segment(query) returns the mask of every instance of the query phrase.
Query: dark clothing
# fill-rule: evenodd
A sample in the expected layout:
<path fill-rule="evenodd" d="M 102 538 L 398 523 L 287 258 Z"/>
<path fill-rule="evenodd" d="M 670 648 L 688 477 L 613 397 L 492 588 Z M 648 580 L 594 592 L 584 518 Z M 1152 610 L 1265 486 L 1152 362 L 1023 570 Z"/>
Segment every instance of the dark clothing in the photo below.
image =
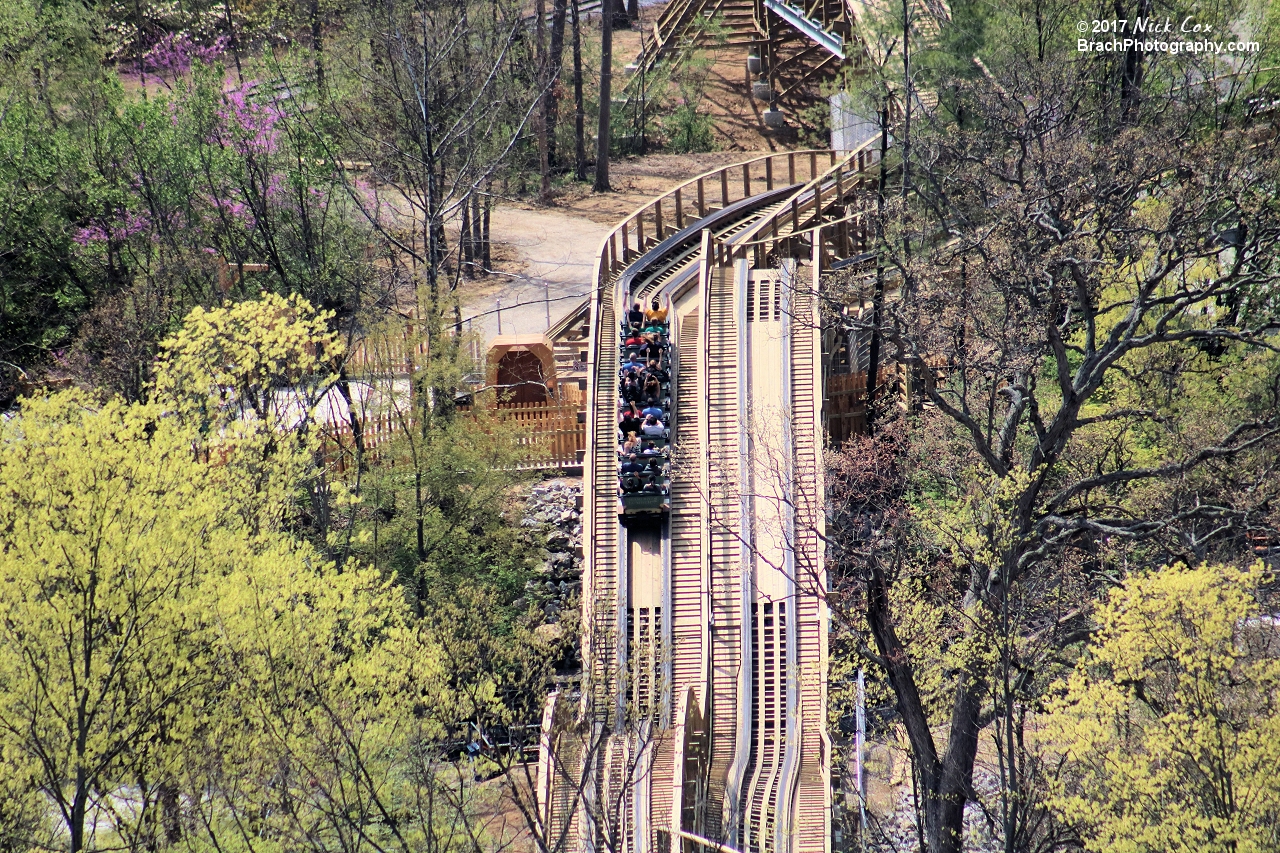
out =
<path fill-rule="evenodd" d="M 643 311 L 633 308 L 628 311 L 628 322 L 631 326 L 636 327 L 642 326 L 645 320 L 645 315 Z"/>
<path fill-rule="evenodd" d="M 629 461 L 620 467 L 620 474 L 625 475 L 630 473 L 639 474 L 645 471 L 645 465 L 637 461 L 638 462 L 631 462 Z"/>
<path fill-rule="evenodd" d="M 633 432 L 638 433 L 644 424 L 640 419 L 633 417 L 624 417 L 619 424 L 620 431 L 626 436 Z"/>

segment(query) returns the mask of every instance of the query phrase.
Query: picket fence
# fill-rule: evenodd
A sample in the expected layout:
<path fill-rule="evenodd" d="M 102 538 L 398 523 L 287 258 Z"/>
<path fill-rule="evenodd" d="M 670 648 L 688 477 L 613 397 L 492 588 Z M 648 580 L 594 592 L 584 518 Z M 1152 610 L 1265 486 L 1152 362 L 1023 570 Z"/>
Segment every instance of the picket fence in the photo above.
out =
<path fill-rule="evenodd" d="M 517 444 L 524 449 L 523 460 L 515 466 L 521 469 L 566 469 L 580 466 L 582 453 L 586 445 L 586 414 L 579 403 L 553 401 L 545 403 L 500 403 L 494 410 L 499 419 L 518 428 Z M 367 464 L 377 464 L 384 459 L 389 443 L 415 425 L 410 413 L 385 413 L 364 418 L 361 422 Z M 325 461 L 330 468 L 341 473 L 353 468 L 356 461 L 355 440 L 350 422 L 326 424 L 322 430 Z M 470 406 L 462 406 L 461 411 L 465 414 L 470 413 Z"/>

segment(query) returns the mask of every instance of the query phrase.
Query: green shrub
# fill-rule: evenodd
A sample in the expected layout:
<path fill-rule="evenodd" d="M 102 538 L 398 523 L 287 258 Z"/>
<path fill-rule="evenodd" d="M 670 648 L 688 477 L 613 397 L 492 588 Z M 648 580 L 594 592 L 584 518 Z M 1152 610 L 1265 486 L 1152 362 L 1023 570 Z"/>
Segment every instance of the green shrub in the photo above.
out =
<path fill-rule="evenodd" d="M 680 104 L 662 124 L 667 137 L 667 146 L 672 152 L 681 153 L 703 152 L 714 150 L 713 123 L 711 116 L 698 112 L 695 106 L 688 104 Z"/>

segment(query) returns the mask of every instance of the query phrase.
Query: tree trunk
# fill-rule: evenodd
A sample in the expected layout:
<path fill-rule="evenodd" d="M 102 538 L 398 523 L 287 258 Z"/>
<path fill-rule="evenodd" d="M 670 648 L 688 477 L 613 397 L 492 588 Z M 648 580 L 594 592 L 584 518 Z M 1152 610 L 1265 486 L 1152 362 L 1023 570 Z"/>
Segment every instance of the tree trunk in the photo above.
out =
<path fill-rule="evenodd" d="M 538 147 L 540 175 L 539 200 L 543 203 L 550 202 L 550 156 L 549 127 L 547 119 L 548 103 L 550 99 L 548 90 L 551 84 L 547 55 L 545 9 L 545 0 L 535 0 L 536 80 L 539 88 L 538 103 L 535 109 L 535 129 Z"/>
<path fill-rule="evenodd" d="M 83 766 L 76 766 L 75 792 L 70 813 L 70 823 L 69 827 L 70 841 L 70 853 L 79 853 L 84 847 L 84 833 L 86 816 L 88 793 L 86 774 Z"/>
<path fill-rule="evenodd" d="M 237 82 L 243 84 L 244 80 L 239 55 L 239 44 L 237 39 L 233 20 L 230 9 L 230 4 L 229 0 L 224 0 L 223 6 L 224 18 L 228 32 L 228 45 L 233 58 L 237 76 Z"/>
<path fill-rule="evenodd" d="M 586 181 L 585 122 L 582 58 L 581 49 L 581 34 L 579 0 L 571 0 L 574 104 L 575 110 L 574 120 L 575 142 L 575 180 Z"/>
<path fill-rule="evenodd" d="M 86 814 L 90 788 L 88 775 L 85 765 L 87 760 L 89 727 L 88 705 L 88 690 L 81 689 L 77 698 L 75 725 L 76 738 L 75 749 L 76 761 L 73 799 L 70 810 L 70 853 L 79 853 L 84 847 Z M 81 660 L 76 663 L 80 666 L 84 684 L 89 684 L 93 670 L 94 646 L 91 622 L 86 620 L 82 640 Z M 95 570 L 91 573 L 86 603 L 91 611 L 96 605 L 97 574 Z"/>
<path fill-rule="evenodd" d="M 481 229 L 481 243 L 483 268 L 487 271 L 492 269 L 490 229 L 490 216 L 492 204 L 492 194 L 487 192 L 484 199 Z"/>
<path fill-rule="evenodd" d="M 362 421 L 356 412 L 356 408 L 351 391 L 349 377 L 345 363 L 340 369 L 337 387 L 348 409 L 348 421 L 352 431 L 353 443 L 355 447 L 357 466 L 357 471 L 364 471 L 366 452 Z"/>
<path fill-rule="evenodd" d="M 311 38 L 311 45 L 313 53 L 313 61 L 318 91 L 323 95 L 325 91 L 325 73 L 323 57 L 323 29 L 320 11 L 320 0 L 310 0 L 309 11 Z"/>
<path fill-rule="evenodd" d="M 480 191 L 478 187 L 472 192 L 470 201 L 471 209 L 471 240 L 473 260 L 473 274 L 480 277 L 487 276 L 489 272 L 488 253 L 484 249 L 486 240 L 482 230 L 481 217 L 481 206 Z"/>
<path fill-rule="evenodd" d="M 885 278 L 884 262 L 881 258 L 877 263 L 876 281 L 873 294 L 871 339 L 869 343 L 864 410 L 866 430 L 869 435 L 874 434 L 874 427 L 877 384 L 879 380 L 878 366 L 880 357 L 881 336 L 880 326 L 883 303 Z M 885 205 L 886 169 L 880 167 L 877 188 L 877 222 L 878 239 L 883 239 L 882 226 Z M 881 122 L 880 163 L 884 163 L 888 147 L 888 126 L 889 118 L 888 107 L 884 106 L 880 112 Z"/>
<path fill-rule="evenodd" d="M 553 0 L 553 10 L 550 37 L 549 76 L 549 87 L 545 103 L 546 107 L 544 120 L 547 130 L 549 164 L 553 170 L 558 166 L 559 159 L 557 155 L 556 130 L 558 121 L 560 80 L 563 68 L 564 39 L 568 0 Z"/>
<path fill-rule="evenodd" d="M 462 274 L 471 279 L 474 273 L 473 263 L 474 259 L 474 249 L 472 239 L 471 204 L 469 199 L 464 199 L 461 205 L 461 221 L 459 238 L 462 261 Z"/>
<path fill-rule="evenodd" d="M 1125 53 L 1121 75 L 1121 122 L 1127 124 L 1132 123 L 1137 117 L 1144 68 L 1143 63 L 1144 52 L 1135 45 L 1128 48 Z M 1122 0 L 1116 0 L 1114 7 L 1117 16 L 1131 20 L 1143 20 L 1151 15 L 1152 9 L 1150 0 L 1138 0 L 1136 8 L 1132 15 L 1128 13 Z"/>
<path fill-rule="evenodd" d="M 598 193 L 611 191 L 609 175 L 611 103 L 612 51 L 613 14 L 610 7 L 612 3 L 608 1 L 602 4 L 601 15 L 602 20 L 601 33 L 600 101 L 599 105 L 597 151 L 595 178 L 593 190 Z"/>
<path fill-rule="evenodd" d="M 868 623 L 886 670 L 920 775 L 920 796 L 929 853 L 961 853 L 964 809 L 971 783 L 980 727 L 978 723 L 979 699 L 976 687 L 965 674 L 959 677 L 953 704 L 946 753 L 939 757 L 922 697 L 916 684 L 908 651 L 897 634 L 890 606 L 889 585 L 881 567 L 874 561 L 868 570 L 866 605 Z"/>
<path fill-rule="evenodd" d="M 963 846 L 963 830 L 964 808 L 972 787 L 972 773 L 978 745 L 980 702 L 976 685 L 971 682 L 969 676 L 961 676 L 955 692 L 947 749 L 940 762 L 933 770 L 932 779 L 926 778 L 926 831 L 931 853 L 961 853 Z"/>
<path fill-rule="evenodd" d="M 170 845 L 177 844 L 182 838 L 181 806 L 177 786 L 170 780 L 159 783 L 157 794 L 157 799 L 161 812 L 161 820 L 164 831 L 165 841 Z"/>

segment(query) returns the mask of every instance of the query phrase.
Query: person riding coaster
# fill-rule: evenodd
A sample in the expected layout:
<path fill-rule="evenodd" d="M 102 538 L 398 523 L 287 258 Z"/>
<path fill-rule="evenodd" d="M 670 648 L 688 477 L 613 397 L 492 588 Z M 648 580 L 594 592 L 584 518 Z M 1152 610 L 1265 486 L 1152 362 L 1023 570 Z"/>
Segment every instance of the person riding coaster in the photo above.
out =
<path fill-rule="evenodd" d="M 632 329 L 639 329 L 643 326 L 645 319 L 645 312 L 642 308 L 642 304 L 637 301 L 627 315 L 627 322 Z"/>
<path fill-rule="evenodd" d="M 665 326 L 667 321 L 668 309 L 661 307 L 661 302 L 658 296 L 654 296 L 651 302 L 651 308 L 643 312 L 644 323 Z"/>

